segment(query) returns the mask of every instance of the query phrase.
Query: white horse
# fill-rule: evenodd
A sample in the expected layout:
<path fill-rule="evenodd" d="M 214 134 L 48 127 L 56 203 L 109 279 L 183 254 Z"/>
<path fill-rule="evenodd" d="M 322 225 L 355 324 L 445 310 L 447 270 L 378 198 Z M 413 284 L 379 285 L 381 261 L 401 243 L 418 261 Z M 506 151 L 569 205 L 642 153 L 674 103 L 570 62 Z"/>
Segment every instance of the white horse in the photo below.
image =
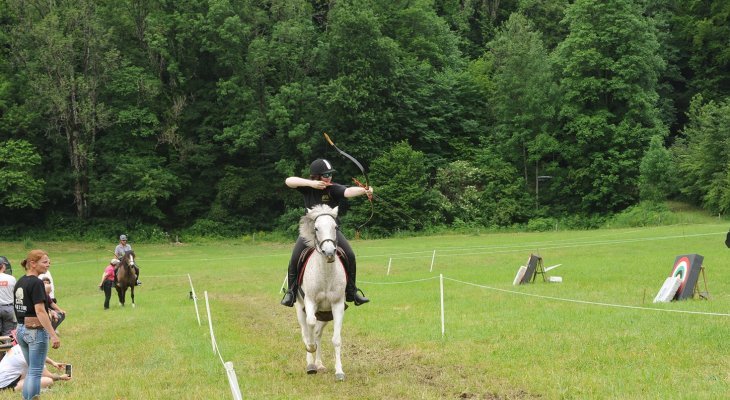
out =
<path fill-rule="evenodd" d="M 329 320 L 334 320 L 332 341 L 335 354 L 335 377 L 338 382 L 345 379 L 341 361 L 341 331 L 345 308 L 346 273 L 340 259 L 336 256 L 337 242 L 337 218 L 338 206 L 333 209 L 326 205 L 318 205 L 309 210 L 307 214 L 301 218 L 299 227 L 300 235 L 310 247 L 316 249 L 306 262 L 301 285 L 301 292 L 297 291 L 296 311 L 307 353 L 306 357 L 307 365 L 306 370 L 308 374 L 315 374 L 326 369 L 321 360 L 320 346 L 323 329 Z"/>

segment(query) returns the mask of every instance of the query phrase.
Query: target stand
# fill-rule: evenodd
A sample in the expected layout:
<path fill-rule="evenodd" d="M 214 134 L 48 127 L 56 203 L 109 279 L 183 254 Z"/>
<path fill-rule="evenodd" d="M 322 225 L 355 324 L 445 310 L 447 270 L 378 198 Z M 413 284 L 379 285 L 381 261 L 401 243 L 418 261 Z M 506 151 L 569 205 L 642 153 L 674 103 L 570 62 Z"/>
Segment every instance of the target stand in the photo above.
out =
<path fill-rule="evenodd" d="M 544 265 L 543 264 L 543 259 L 539 256 L 531 254 L 527 261 L 525 273 L 520 282 L 520 284 L 529 283 L 533 283 L 535 280 L 537 275 L 541 275 L 543 282 L 547 282 Z"/>
<path fill-rule="evenodd" d="M 699 299 L 710 300 L 709 290 L 708 292 L 707 282 L 705 274 L 705 269 L 704 265 L 700 265 L 700 275 L 701 275 L 704 288 L 704 292 L 700 291 L 698 283 L 695 286 L 693 292 L 693 299 Z"/>

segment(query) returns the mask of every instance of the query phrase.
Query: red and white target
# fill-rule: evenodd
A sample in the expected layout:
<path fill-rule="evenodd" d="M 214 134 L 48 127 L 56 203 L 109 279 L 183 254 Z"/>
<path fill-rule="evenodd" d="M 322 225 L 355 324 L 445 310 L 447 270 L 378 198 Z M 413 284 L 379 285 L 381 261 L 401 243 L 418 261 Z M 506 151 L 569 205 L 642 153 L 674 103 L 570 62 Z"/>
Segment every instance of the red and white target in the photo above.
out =
<path fill-rule="evenodd" d="M 680 280 L 680 285 L 678 291 L 682 291 L 686 284 L 691 266 L 688 257 L 684 256 L 680 256 L 681 258 L 677 261 L 676 261 L 672 272 L 670 277 L 678 277 Z"/>
<path fill-rule="evenodd" d="M 698 254 L 691 254 L 687 255 L 681 255 L 676 257 L 670 277 L 675 277 L 680 279 L 680 285 L 674 298 L 678 300 L 694 296 L 693 295 L 694 291 L 699 275 L 704 257 Z"/>

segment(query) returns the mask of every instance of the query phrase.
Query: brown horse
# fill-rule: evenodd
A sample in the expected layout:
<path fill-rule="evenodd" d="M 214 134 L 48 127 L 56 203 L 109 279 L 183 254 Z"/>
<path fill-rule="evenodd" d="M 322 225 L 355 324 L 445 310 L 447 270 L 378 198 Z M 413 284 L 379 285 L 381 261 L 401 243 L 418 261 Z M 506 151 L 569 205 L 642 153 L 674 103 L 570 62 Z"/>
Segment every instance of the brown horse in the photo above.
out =
<path fill-rule="evenodd" d="M 130 250 L 126 252 L 120 261 L 117 271 L 117 279 L 116 288 L 119 298 L 119 302 L 123 307 L 125 304 L 127 288 L 131 290 L 131 296 L 132 306 L 135 307 L 134 294 L 134 290 L 137 278 L 134 268 L 134 252 Z"/>

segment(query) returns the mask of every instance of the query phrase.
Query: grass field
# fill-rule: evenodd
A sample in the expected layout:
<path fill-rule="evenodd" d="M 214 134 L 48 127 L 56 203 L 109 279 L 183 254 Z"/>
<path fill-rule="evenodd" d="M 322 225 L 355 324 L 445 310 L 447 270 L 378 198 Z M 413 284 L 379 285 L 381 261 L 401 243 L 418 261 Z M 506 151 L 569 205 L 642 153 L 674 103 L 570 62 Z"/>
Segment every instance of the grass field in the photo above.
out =
<path fill-rule="evenodd" d="M 244 399 L 727 399 L 730 392 L 730 250 L 722 244 L 729 224 L 716 221 L 663 227 L 534 233 L 504 233 L 351 241 L 358 256 L 360 284 L 372 303 L 347 310 L 343 332 L 345 382 L 335 383 L 329 326 L 323 344 L 328 372 L 316 375 L 305 375 L 305 354 L 294 310 L 278 305 L 291 244 L 257 243 L 246 240 L 172 246 L 134 243 L 144 283 L 136 292 L 137 307 L 102 309 L 103 294 L 96 288 L 115 243 L 106 245 L 73 243 L 0 243 L 0 252 L 10 258 L 18 278 L 22 271 L 19 261 L 31 247 L 49 251 L 60 305 L 70 313 L 59 329 L 63 345 L 48 354 L 52 359 L 74 363 L 75 378 L 58 384 L 42 397 L 62 399 L 232 399 L 222 361 L 232 361 Z M 657 305 L 652 303 L 678 254 L 703 254 L 710 300 L 691 300 Z M 563 264 L 547 274 L 561 276 L 564 282 L 512 286 L 513 276 L 531 253 L 541 254 L 546 265 Z M 207 291 L 219 354 L 213 354 L 203 292 Z M 441 330 L 439 275 L 444 274 L 445 335 Z M 199 326 L 190 292 L 189 273 L 197 293 L 202 322 Z M 0 392 L 0 399 L 21 397 L 17 394 Z"/>

